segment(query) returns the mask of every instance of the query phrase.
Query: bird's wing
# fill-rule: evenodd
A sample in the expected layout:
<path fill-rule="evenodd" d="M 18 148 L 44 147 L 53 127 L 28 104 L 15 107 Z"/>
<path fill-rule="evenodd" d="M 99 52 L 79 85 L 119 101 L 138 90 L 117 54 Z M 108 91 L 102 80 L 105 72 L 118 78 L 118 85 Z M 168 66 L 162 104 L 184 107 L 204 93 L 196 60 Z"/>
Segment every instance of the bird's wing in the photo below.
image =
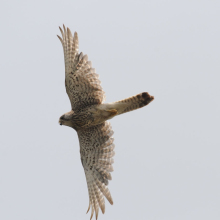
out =
<path fill-rule="evenodd" d="M 99 79 L 99 75 L 95 73 L 95 69 L 92 67 L 92 63 L 88 60 L 88 56 L 86 55 L 83 56 L 83 53 L 78 54 L 78 36 L 76 32 L 75 32 L 73 37 L 71 31 L 63 25 L 63 30 L 59 27 L 62 35 L 62 39 L 59 35 L 58 37 L 62 44 L 64 52 L 65 70 L 65 81 L 66 91 L 69 97 L 72 107 L 73 111 L 76 111 L 81 108 L 96 104 L 101 104 L 105 99 L 105 94 L 101 86 L 101 83 Z"/>
<path fill-rule="evenodd" d="M 82 165 L 83 165 L 87 182 L 89 197 L 89 207 L 87 213 L 90 208 L 92 209 L 91 214 L 91 219 L 95 210 L 96 216 L 96 220 L 98 216 L 99 206 L 104 214 L 105 211 L 105 206 L 104 195 L 108 201 L 113 205 L 113 201 L 110 192 L 107 187 L 108 183 L 108 180 L 111 180 L 111 174 L 109 173 L 113 171 L 112 163 L 114 162 L 112 157 L 114 156 L 114 145 L 113 143 L 114 139 L 112 138 L 113 132 L 110 123 L 107 121 L 101 124 L 78 131 L 78 135 L 80 144 L 80 149 Z"/>

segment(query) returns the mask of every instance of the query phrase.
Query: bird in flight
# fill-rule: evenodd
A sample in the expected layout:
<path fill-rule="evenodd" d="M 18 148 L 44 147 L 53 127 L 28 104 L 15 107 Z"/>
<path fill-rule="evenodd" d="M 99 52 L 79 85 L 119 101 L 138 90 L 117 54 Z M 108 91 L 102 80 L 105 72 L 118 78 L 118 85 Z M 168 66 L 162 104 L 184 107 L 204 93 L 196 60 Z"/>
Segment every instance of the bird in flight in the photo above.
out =
<path fill-rule="evenodd" d="M 89 205 L 87 214 L 91 206 L 91 220 L 95 211 L 96 219 L 98 218 L 99 206 L 104 215 L 105 209 L 105 202 L 104 197 L 112 204 L 114 204 L 109 190 L 107 187 L 108 183 L 112 178 L 110 173 L 113 169 L 112 165 L 114 161 L 113 158 L 114 154 L 113 131 L 110 124 L 107 120 L 119 115 L 145 106 L 155 99 L 146 92 L 112 103 L 104 103 L 105 99 L 105 92 L 103 91 L 99 77 L 92 65 L 91 61 L 88 61 L 88 56 L 78 52 L 78 36 L 76 32 L 72 35 L 71 31 L 63 25 L 63 31 L 59 26 L 62 36 L 62 38 L 58 36 L 63 46 L 65 66 L 65 87 L 71 103 L 71 111 L 64 114 L 59 118 L 60 125 L 66 125 L 76 130 L 79 139 L 81 160 L 85 173 L 88 188 L 89 200 Z"/>

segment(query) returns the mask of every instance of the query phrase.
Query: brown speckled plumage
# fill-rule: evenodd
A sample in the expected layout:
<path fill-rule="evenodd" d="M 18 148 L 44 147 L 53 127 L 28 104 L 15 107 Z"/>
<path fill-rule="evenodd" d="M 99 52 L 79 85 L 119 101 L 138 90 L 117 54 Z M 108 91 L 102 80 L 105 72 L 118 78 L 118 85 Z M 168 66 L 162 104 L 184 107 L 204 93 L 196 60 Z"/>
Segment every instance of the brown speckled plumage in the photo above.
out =
<path fill-rule="evenodd" d="M 113 158 L 114 154 L 113 131 L 109 122 L 107 121 L 115 116 L 143 107 L 150 103 L 155 98 L 146 92 L 145 92 L 117 102 L 111 103 L 103 103 L 105 99 L 105 94 L 101 86 L 100 80 L 87 56 L 88 55 L 78 54 L 78 36 L 76 31 L 72 37 L 71 31 L 63 26 L 64 31 L 60 28 L 62 38 L 58 36 L 62 44 L 64 52 L 65 70 L 65 81 L 66 91 L 69 97 L 72 107 L 71 111 L 66 113 L 60 117 L 59 122 L 61 125 L 65 125 L 74 128 L 77 132 L 79 140 L 80 146 L 81 161 L 85 172 L 89 195 L 89 205 L 88 212 L 91 207 L 91 220 L 94 213 L 96 214 L 96 220 L 98 217 L 99 207 L 104 214 L 105 210 L 105 203 L 104 196 L 113 205 L 113 201 L 110 192 L 107 187 L 108 183 L 112 178 L 110 173 L 113 169 L 112 165 L 114 161 Z"/>

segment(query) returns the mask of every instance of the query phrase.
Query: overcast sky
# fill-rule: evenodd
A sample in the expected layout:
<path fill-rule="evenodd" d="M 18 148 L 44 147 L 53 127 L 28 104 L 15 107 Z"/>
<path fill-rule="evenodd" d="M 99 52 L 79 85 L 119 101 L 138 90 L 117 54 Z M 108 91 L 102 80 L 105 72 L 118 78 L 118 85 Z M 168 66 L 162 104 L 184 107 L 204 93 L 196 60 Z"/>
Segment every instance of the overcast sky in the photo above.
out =
<path fill-rule="evenodd" d="M 143 92 L 148 92 L 155 97 L 154 101 L 142 109 L 122 115 L 111 120 L 115 141 L 114 171 L 109 186 L 114 202 L 113 207 L 106 200 L 106 214 L 99 214 L 99 220 L 120 220 L 124 219 L 153 220 L 220 220 L 220 140 L 219 136 L 220 126 L 220 76 L 220 0 L 187 0 L 183 1 L 165 0 L 124 1 L 120 0 L 102 1 L 79 1 L 71 0 L 57 1 L 3 0 L 0 9 L 1 36 L 0 45 L 0 111 L 1 115 L 0 138 L 0 220 L 89 220 L 90 214 L 86 214 L 89 202 L 86 180 L 80 159 L 78 137 L 73 129 L 58 124 L 59 117 L 71 108 L 64 86 L 64 60 L 62 46 L 56 35 L 60 33 L 58 27 L 64 24 L 70 28 L 72 32 L 77 31 L 79 36 L 79 50 L 88 55 L 100 77 L 108 102 L 116 101 Z"/>

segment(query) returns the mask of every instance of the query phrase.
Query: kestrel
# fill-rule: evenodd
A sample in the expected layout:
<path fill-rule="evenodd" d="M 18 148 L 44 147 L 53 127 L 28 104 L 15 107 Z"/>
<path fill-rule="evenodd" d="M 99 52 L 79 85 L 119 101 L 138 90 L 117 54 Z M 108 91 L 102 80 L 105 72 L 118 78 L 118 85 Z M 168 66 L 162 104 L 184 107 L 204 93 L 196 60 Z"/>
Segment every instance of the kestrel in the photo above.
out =
<path fill-rule="evenodd" d="M 89 198 L 89 207 L 87 213 L 91 207 L 91 220 L 95 210 L 96 218 L 98 217 L 99 207 L 104 215 L 105 209 L 105 204 L 104 195 L 110 204 L 114 204 L 109 190 L 107 187 L 108 183 L 112 178 L 110 173 L 113 169 L 112 165 L 114 161 L 113 158 L 114 154 L 113 131 L 110 124 L 107 120 L 119 115 L 148 105 L 155 98 L 146 92 L 141 93 L 123 100 L 111 103 L 104 103 L 105 99 L 105 93 L 101 87 L 99 77 L 94 68 L 92 68 L 92 63 L 88 60 L 88 56 L 78 52 L 78 36 L 76 32 L 72 35 L 70 30 L 63 25 L 63 31 L 60 27 L 62 38 L 58 36 L 62 44 L 64 52 L 65 70 L 65 81 L 66 91 L 69 97 L 71 104 L 71 111 L 66 113 L 60 117 L 59 121 L 60 125 L 65 125 L 71 127 L 76 130 L 79 139 L 81 160 L 84 169 L 87 182 Z"/>

